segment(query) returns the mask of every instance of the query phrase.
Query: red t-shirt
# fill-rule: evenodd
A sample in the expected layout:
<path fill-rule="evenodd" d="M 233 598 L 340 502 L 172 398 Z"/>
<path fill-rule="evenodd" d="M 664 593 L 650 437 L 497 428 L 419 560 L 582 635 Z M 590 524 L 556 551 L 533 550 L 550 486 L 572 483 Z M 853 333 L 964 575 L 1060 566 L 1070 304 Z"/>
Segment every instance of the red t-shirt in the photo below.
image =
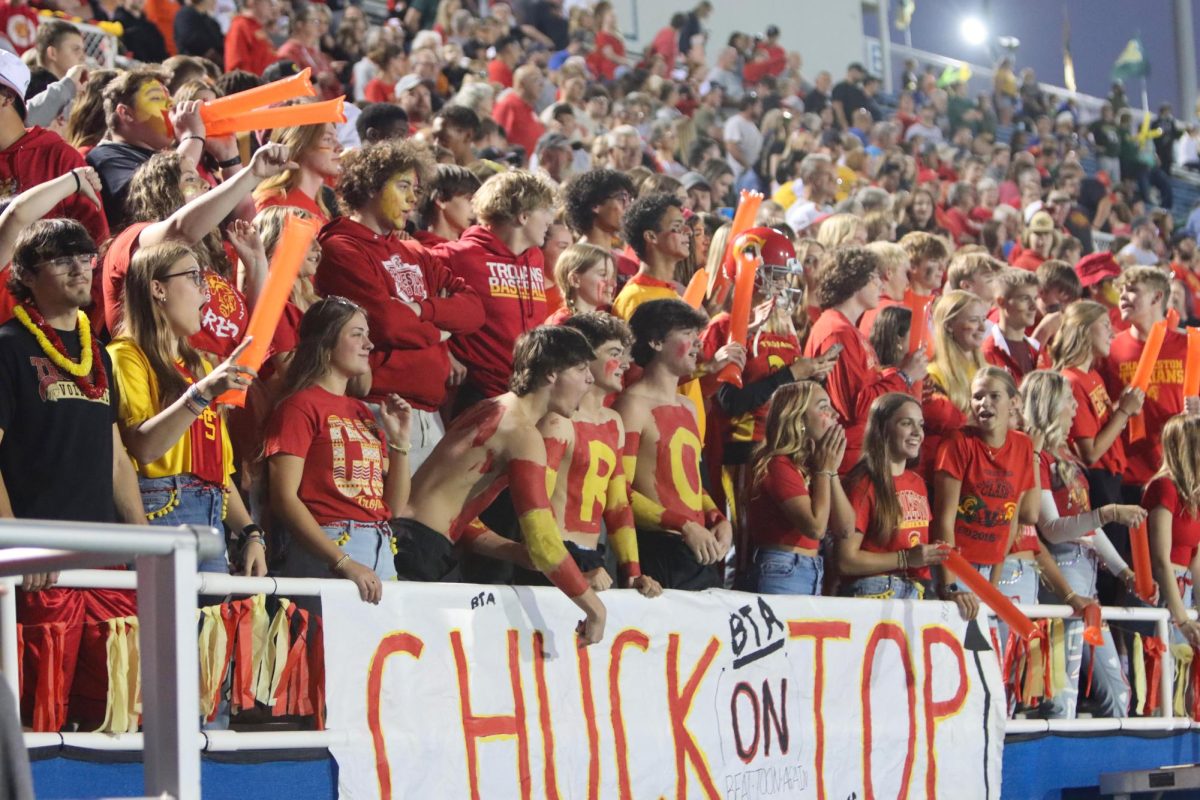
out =
<path fill-rule="evenodd" d="M 804 476 L 790 458 L 776 455 L 768 464 L 766 472 L 761 482 L 753 488 L 747 512 L 748 525 L 756 545 L 760 547 L 782 546 L 815 550 L 820 546 L 818 541 L 805 535 L 791 524 L 781 507 L 792 498 L 810 496 Z"/>
<path fill-rule="evenodd" d="M 0 8 L 0 28 L 3 32 L 3 37 L 12 45 L 12 49 L 19 56 L 36 44 L 36 31 L 39 24 L 39 17 L 34 9 L 26 5 L 16 5 L 9 3 L 1 3 Z"/>
<path fill-rule="evenodd" d="M 495 102 L 493 110 L 493 118 L 505 131 L 508 141 L 524 148 L 526 161 L 533 155 L 538 140 L 545 131 L 545 127 L 538 119 L 533 108 L 514 91 L 508 91 Z"/>
<path fill-rule="evenodd" d="M 748 387 L 792 365 L 800 356 L 800 343 L 794 335 L 780 334 L 763 331 L 747 343 L 747 360 L 742 372 L 743 387 Z M 712 415 L 724 418 L 722 425 L 727 442 L 761 442 L 765 435 L 765 421 L 769 405 L 765 403 L 754 410 L 731 417 L 718 403 L 713 405 Z M 728 341 L 731 327 L 731 316 L 723 311 L 712 319 L 702 335 L 702 350 L 705 360 L 712 360 L 717 350 Z"/>
<path fill-rule="evenodd" d="M 1040 467 L 1040 489 L 1051 491 L 1060 517 L 1067 518 L 1091 511 L 1089 488 L 1084 468 L 1073 455 L 1067 454 L 1061 461 L 1048 452 L 1044 450 L 1039 453 Z M 1093 535 L 1090 530 L 1085 536 Z"/>
<path fill-rule="evenodd" d="M 1187 351 L 1187 336 L 1179 331 L 1168 330 L 1159 357 L 1152 370 L 1150 382 L 1141 414 L 1146 435 L 1136 441 L 1129 440 L 1133 424 L 1127 425 L 1121 436 L 1128 463 L 1123 476 L 1123 483 L 1140 486 L 1147 483 L 1162 465 L 1161 432 L 1169 418 L 1183 411 L 1183 374 Z M 1103 371 L 1110 397 L 1118 397 L 1121 390 L 1131 382 L 1146 342 L 1136 340 L 1130 330 L 1125 330 L 1114 337 L 1106 364 L 1097 365 Z"/>
<path fill-rule="evenodd" d="M 955 542 L 964 557 L 973 564 L 998 564 L 1006 557 L 1012 521 L 1016 517 L 1022 494 L 1034 486 L 1033 444 L 1027 435 L 1016 431 L 1009 431 L 1003 446 L 992 448 L 984 442 L 978 429 L 970 427 L 953 432 L 943 442 L 936 457 L 936 469 L 962 482 L 955 526 Z"/>
<path fill-rule="evenodd" d="M 386 438 L 366 404 L 353 397 L 335 395 L 315 384 L 287 398 L 277 407 L 268 424 L 264 445 L 265 457 L 283 453 L 299 457 L 305 461 L 298 495 L 320 525 L 349 520 L 364 522 L 386 521 L 392 516 L 384 495 L 384 479 L 388 469 Z"/>
<path fill-rule="evenodd" d="M 299 187 L 295 187 L 286 193 L 275 192 L 259 201 L 255 200 L 256 212 L 261 211 L 265 208 L 273 206 L 289 206 L 299 208 L 309 213 L 318 220 L 320 226 L 328 225 L 329 219 L 316 200 L 302 191 Z"/>
<path fill-rule="evenodd" d="M 492 83 L 497 84 L 505 88 L 511 88 L 513 85 L 514 71 L 508 65 L 499 59 L 492 59 L 487 66 L 488 80 Z"/>
<path fill-rule="evenodd" d="M 247 329 L 249 317 L 245 297 L 233 284 L 214 271 L 206 270 L 205 275 L 208 285 L 209 297 L 202 310 L 201 319 L 201 330 L 189 338 L 190 345 L 201 351 L 211 353 L 222 359 L 227 358 L 240 343 Z"/>
<path fill-rule="evenodd" d="M 1026 553 L 1039 553 L 1041 549 L 1036 527 L 1032 525 L 1019 525 L 1017 536 L 1011 551 L 1013 554 Z"/>
<path fill-rule="evenodd" d="M 233 18 L 225 38 L 224 53 L 224 66 L 226 71 L 244 70 L 260 76 L 268 66 L 278 60 L 278 56 L 264 28 L 255 18 L 240 13 Z"/>
<path fill-rule="evenodd" d="M 964 427 L 968 421 L 967 417 L 932 380 L 922 381 L 923 391 L 921 405 L 925 429 L 925 438 L 921 448 L 918 463 L 918 472 L 927 480 L 932 482 L 936 459 L 942 440 L 951 433 Z"/>
<path fill-rule="evenodd" d="M 625 56 L 625 46 L 621 38 L 605 31 L 600 31 L 595 35 L 594 50 L 586 59 L 588 67 L 599 80 L 606 81 L 613 81 L 618 63 L 604 56 L 604 50 L 606 46 L 610 47 L 615 55 L 621 57 Z"/>
<path fill-rule="evenodd" d="M 1147 486 L 1141 506 L 1151 512 L 1158 507 L 1166 508 L 1172 515 L 1170 558 L 1172 565 L 1188 567 L 1194 558 L 1200 543 L 1200 521 L 1194 512 L 1188 510 L 1186 504 L 1182 502 L 1175 484 L 1169 477 L 1159 477 Z"/>
<path fill-rule="evenodd" d="M 1072 423 L 1069 438 L 1072 442 L 1082 438 L 1094 439 L 1107 423 L 1112 413 L 1113 405 L 1104 383 L 1096 369 L 1091 369 L 1085 372 L 1072 367 L 1062 369 L 1062 374 L 1069 382 L 1078 405 L 1078 409 Z M 1116 475 L 1122 475 L 1128 465 L 1122 437 L 1118 437 L 1106 452 L 1102 454 L 1093 466 Z"/>
<path fill-rule="evenodd" d="M 1200 315 L 1200 277 L 1188 267 L 1177 262 L 1172 262 L 1170 267 L 1175 278 L 1183 283 L 1188 292 L 1190 312 L 1193 317 Z"/>
<path fill-rule="evenodd" d="M 929 529 L 932 516 L 925 481 L 913 470 L 906 470 L 900 475 L 894 477 L 894 487 L 900 507 L 900 516 L 886 546 L 881 546 L 866 533 L 870 530 L 876 500 L 875 487 L 867 477 L 845 487 L 855 513 L 855 529 L 864 535 L 862 550 L 874 553 L 898 552 L 929 541 Z M 929 580 L 931 576 L 928 566 L 904 571 L 898 570 L 890 571 L 886 574 L 902 574 L 914 579 Z"/>
<path fill-rule="evenodd" d="M 876 397 L 889 392 L 913 393 L 896 368 L 880 369 L 874 348 L 857 327 L 840 311 L 831 308 L 823 311 L 813 327 L 804 347 L 804 355 L 811 358 L 822 355 L 836 344 L 842 344 L 843 348 L 832 371 L 826 379 L 826 387 L 832 403 L 846 429 L 847 447 L 840 472 L 847 472 L 857 461 L 860 454 L 869 408 Z"/>
<path fill-rule="evenodd" d="M 373 103 L 388 103 L 395 102 L 395 97 L 394 90 L 395 82 L 377 77 L 370 80 L 365 86 L 363 90 L 365 101 Z"/>
<path fill-rule="evenodd" d="M 877 306 L 871 309 L 867 309 L 860 318 L 858 322 L 858 327 L 864 336 L 870 336 L 875 320 L 881 310 L 889 306 L 904 305 L 904 301 L 894 299 L 885 295 L 881 295 Z"/>

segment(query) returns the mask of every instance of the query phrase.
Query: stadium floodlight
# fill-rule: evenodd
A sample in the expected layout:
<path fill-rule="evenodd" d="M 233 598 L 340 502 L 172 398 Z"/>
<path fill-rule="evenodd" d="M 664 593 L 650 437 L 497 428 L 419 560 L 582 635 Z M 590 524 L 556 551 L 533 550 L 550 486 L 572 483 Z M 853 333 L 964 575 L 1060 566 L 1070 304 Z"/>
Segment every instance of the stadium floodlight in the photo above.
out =
<path fill-rule="evenodd" d="M 973 47 L 982 45 L 987 41 L 988 35 L 987 27 L 979 17 L 974 16 L 970 16 L 963 19 L 960 26 L 960 33 L 966 43 Z"/>

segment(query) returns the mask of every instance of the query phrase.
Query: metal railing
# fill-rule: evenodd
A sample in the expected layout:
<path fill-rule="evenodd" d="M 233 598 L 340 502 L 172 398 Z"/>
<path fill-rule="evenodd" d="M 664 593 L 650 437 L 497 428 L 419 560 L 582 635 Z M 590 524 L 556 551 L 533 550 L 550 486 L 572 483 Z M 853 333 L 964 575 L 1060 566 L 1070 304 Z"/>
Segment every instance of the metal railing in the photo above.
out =
<path fill-rule="evenodd" d="M 119 565 L 135 558 L 143 672 L 144 780 L 146 795 L 192 800 L 200 799 L 200 764 L 196 738 L 199 734 L 199 655 L 194 623 L 198 559 L 220 554 L 224 546 L 214 529 L 195 526 L 174 528 L 0 519 L 0 579 L 30 574 Z M 11 687 L 17 681 L 16 596 L 11 590 L 0 596 L 0 662 Z"/>
<path fill-rule="evenodd" d="M 1170 648 L 1166 649 L 1160 681 L 1160 696 L 1164 698 L 1157 716 L 1128 718 L 1036 719 L 1008 719 L 1006 732 L 1013 734 L 1124 731 L 1168 731 L 1200 728 L 1189 717 L 1175 717 L 1172 703 L 1174 672 Z M 181 742 L 190 741 L 190 753 L 247 750 L 323 749 L 346 742 L 346 732 L 334 730 L 265 732 L 201 731 L 193 724 Z M 202 572 L 192 577 L 195 593 L 209 595 L 247 595 L 260 594 L 295 597 L 318 596 L 327 579 L 251 578 Z M 115 751 L 139 751 L 150 741 L 143 734 L 73 733 L 25 733 L 27 748 L 66 747 Z M 57 585 L 68 588 L 98 588 L 131 589 L 139 585 L 137 573 L 94 569 L 82 569 L 63 572 Z M 1107 621 L 1154 623 L 1156 637 L 1169 642 L 1169 613 L 1166 609 L 1105 606 L 1101 617 Z M 1024 605 L 1019 608 L 1032 619 L 1071 618 L 1075 611 L 1066 605 Z M 0 633 L 0 657 L 4 658 L 6 674 L 12 675 L 7 663 L 11 656 L 15 665 L 15 627 L 6 623 Z M 163 687 L 143 678 L 144 708 L 163 702 Z M 197 692 L 185 692 L 184 686 L 198 684 L 198 675 L 191 684 L 171 680 L 169 690 L 189 699 L 198 710 Z M 194 635 L 192 615 L 195 603 L 182 603 L 181 629 Z M 153 652 L 149 643 L 142 644 L 147 661 Z M 153 632 L 153 626 L 142 625 L 143 637 Z M 195 638 L 191 642 L 191 655 L 197 659 Z M 0 610 L 13 603 L 0 600 Z M 0 547 L 6 541 L 0 535 Z M 151 764 L 148 750 L 146 764 Z"/>

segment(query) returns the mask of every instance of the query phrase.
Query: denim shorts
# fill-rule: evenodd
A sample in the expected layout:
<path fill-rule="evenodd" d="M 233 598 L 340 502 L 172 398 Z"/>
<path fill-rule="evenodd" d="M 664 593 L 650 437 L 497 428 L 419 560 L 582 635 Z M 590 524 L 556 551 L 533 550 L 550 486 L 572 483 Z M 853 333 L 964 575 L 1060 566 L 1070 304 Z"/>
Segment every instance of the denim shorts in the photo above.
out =
<path fill-rule="evenodd" d="M 755 552 L 752 570 L 752 575 L 756 592 L 765 594 L 821 595 L 824 570 L 823 560 L 818 556 L 811 556 L 785 551 L 766 549 L 760 549 Z"/>
<path fill-rule="evenodd" d="M 391 528 L 386 521 L 366 522 L 347 520 L 320 525 L 328 538 L 353 560 L 372 569 L 381 580 L 396 580 L 396 570 L 394 561 L 395 547 Z M 292 540 L 289 544 L 288 552 L 284 567 L 284 576 L 291 577 L 331 578 L 330 565 L 315 556 L 299 542 Z"/>
<path fill-rule="evenodd" d="M 906 577 L 895 575 L 875 575 L 861 577 L 856 579 L 844 586 L 842 594 L 846 596 L 862 598 L 907 600 L 912 599 L 924 599 L 925 586 L 921 583 Z"/>
<path fill-rule="evenodd" d="M 160 478 L 138 478 L 143 506 L 150 524 L 168 526 L 201 525 L 215 528 L 222 542 L 222 550 L 219 554 L 200 561 L 197 571 L 229 574 L 229 567 L 224 545 L 225 489 L 188 473 Z"/>

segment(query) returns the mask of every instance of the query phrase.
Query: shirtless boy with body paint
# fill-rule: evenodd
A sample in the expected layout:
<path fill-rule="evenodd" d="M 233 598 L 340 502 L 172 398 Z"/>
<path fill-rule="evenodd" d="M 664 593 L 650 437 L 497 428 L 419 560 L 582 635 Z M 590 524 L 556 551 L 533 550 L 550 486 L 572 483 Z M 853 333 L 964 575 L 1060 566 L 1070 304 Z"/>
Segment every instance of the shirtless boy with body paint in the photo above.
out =
<path fill-rule="evenodd" d="M 603 550 L 598 549 L 602 518 L 607 528 L 608 540 L 617 556 L 621 588 L 633 588 L 649 598 L 660 595 L 663 587 L 652 577 L 641 574 L 634 521 L 622 461 L 625 432 L 619 414 L 604 405 L 605 398 L 622 390 L 622 380 L 630 362 L 629 348 L 633 341 L 627 325 L 616 317 L 599 311 L 569 316 L 562 325 L 581 332 L 597 355 L 589 365 L 594 382 L 574 415 L 569 418 L 552 413 L 543 418 L 539 425 L 548 453 L 561 454 L 559 464 L 550 466 L 558 471 L 551 502 L 569 551 L 595 591 L 608 590 L 614 582 L 605 568 Z"/>
<path fill-rule="evenodd" d="M 511 392 L 480 402 L 456 419 L 412 480 L 410 515 L 395 521 L 398 551 L 395 564 L 400 579 L 429 581 L 457 579 L 455 544 L 460 541 L 476 553 L 528 565 L 541 571 L 587 614 L 579 629 L 583 644 L 595 643 L 603 637 L 606 609 L 567 551 L 550 507 L 547 489 L 547 449 L 537 429 L 538 422 L 550 412 L 570 417 L 593 382 L 589 364 L 594 354 L 584 337 L 570 328 L 542 326 L 521 335 L 514 347 Z M 504 488 L 509 487 L 525 544 L 512 542 L 489 531 L 474 528 L 471 524 Z"/>
<path fill-rule="evenodd" d="M 632 477 L 631 502 L 637 527 L 637 538 L 642 569 L 666 588 L 697 590 L 719 587 L 722 581 L 718 566 L 730 548 L 733 530 L 703 488 L 700 478 L 701 443 L 693 403 L 677 392 L 678 381 L 693 374 L 700 345 L 699 336 L 708 319 L 680 300 L 652 300 L 638 307 L 629 322 L 635 338 L 632 353 L 634 361 L 644 368 L 643 377 L 623 392 L 614 407 L 625 425 L 625 472 Z"/>

